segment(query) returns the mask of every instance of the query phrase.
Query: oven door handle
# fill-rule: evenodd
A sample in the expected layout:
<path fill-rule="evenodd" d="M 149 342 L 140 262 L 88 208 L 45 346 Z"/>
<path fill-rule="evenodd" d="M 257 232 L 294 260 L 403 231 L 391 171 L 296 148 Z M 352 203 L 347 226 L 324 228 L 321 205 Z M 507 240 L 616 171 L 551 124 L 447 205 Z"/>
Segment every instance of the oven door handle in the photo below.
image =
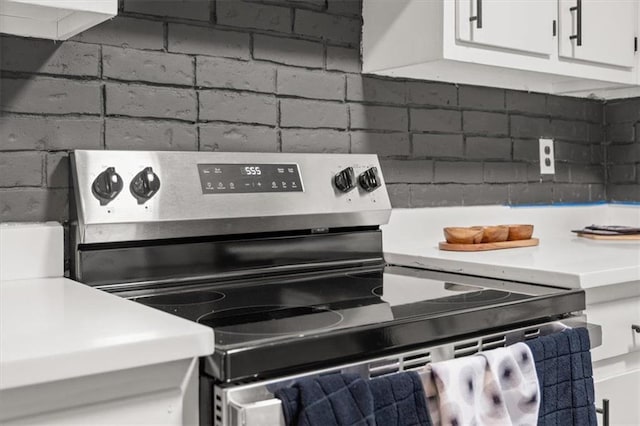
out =
<path fill-rule="evenodd" d="M 226 406 L 228 407 L 226 424 L 233 426 L 255 426 L 259 425 L 280 426 L 285 426 L 285 422 L 282 407 L 282 402 L 278 399 L 273 397 L 252 402 L 242 402 L 234 400 L 233 396 L 229 396 Z M 591 345 L 591 349 L 602 345 L 602 329 L 600 325 L 587 323 L 584 316 L 572 318 L 567 318 L 547 324 L 548 328 L 541 334 L 544 335 L 560 331 L 568 327 L 572 328 L 583 327 L 587 328 Z M 246 398 L 239 398 L 246 401 Z"/>
<path fill-rule="evenodd" d="M 241 404 L 234 401 L 229 401 L 230 415 L 230 420 L 229 424 L 233 426 L 259 425 L 280 426 L 285 426 L 284 417 L 281 400 L 274 398 L 256 402 Z"/>
<path fill-rule="evenodd" d="M 602 327 L 598 324 L 590 323 L 583 321 L 579 319 L 574 320 L 570 319 L 564 319 L 557 322 L 567 327 L 574 328 L 583 327 L 587 329 L 589 337 L 591 349 L 598 347 L 602 345 Z"/>

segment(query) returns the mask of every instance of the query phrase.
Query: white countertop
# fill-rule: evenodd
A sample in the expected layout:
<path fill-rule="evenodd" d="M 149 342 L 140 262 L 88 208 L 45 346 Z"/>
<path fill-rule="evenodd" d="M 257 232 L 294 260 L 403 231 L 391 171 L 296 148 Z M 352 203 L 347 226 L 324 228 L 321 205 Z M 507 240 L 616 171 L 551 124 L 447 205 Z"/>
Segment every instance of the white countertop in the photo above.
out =
<path fill-rule="evenodd" d="M 469 207 L 402 210 L 394 210 L 390 224 L 383 228 L 385 258 L 389 263 L 459 273 L 574 288 L 588 288 L 634 281 L 640 283 L 640 241 L 596 241 L 575 236 L 570 231 L 593 223 L 602 224 L 621 224 L 637 226 L 640 219 L 640 208 L 628 206 L 611 206 L 604 205 L 584 207 L 514 208 L 496 206 L 486 207 Z M 462 226 L 501 223 L 531 223 L 535 224 L 534 237 L 540 238 L 540 246 L 481 252 L 460 252 L 442 251 L 438 249 L 438 242 L 443 241 L 442 228 L 446 226 Z"/>
<path fill-rule="evenodd" d="M 6 281 L 0 281 L 0 390 L 70 378 L 207 355 L 212 353 L 215 347 L 212 329 L 64 278 L 43 278 Z"/>

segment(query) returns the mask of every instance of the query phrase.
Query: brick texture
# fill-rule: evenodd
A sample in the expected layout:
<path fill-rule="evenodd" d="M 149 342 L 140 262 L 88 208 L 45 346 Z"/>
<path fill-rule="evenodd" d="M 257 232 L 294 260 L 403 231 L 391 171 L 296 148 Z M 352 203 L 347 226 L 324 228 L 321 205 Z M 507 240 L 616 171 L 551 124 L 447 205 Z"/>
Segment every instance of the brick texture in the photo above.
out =
<path fill-rule="evenodd" d="M 154 15 L 164 17 L 169 17 L 208 21 L 210 12 L 210 2 L 199 0 L 164 0 L 160 1 L 154 0 L 128 0 L 124 5 L 124 11 L 145 14 Z"/>
<path fill-rule="evenodd" d="M 284 32 L 289 32 L 291 27 L 291 9 L 289 8 L 253 3 L 247 3 L 240 1 L 223 0 L 216 2 L 216 10 L 217 22 L 223 25 L 238 27 L 277 31 Z"/>
<path fill-rule="evenodd" d="M 351 45 L 357 45 L 359 41 L 359 29 L 358 20 L 346 17 L 307 10 L 301 10 L 296 13 L 294 25 L 294 32 L 299 34 L 327 39 L 327 40 Z"/>
<path fill-rule="evenodd" d="M 88 118 L 80 119 L 37 117 L 0 117 L 0 151 L 23 150 L 47 150 L 102 149 L 102 133 L 103 121 L 97 118 Z"/>
<path fill-rule="evenodd" d="M 205 151 L 226 151 L 249 152 L 274 152 L 278 151 L 278 137 L 277 130 L 269 127 L 238 124 L 228 124 L 212 123 L 200 125 L 200 150 Z"/>
<path fill-rule="evenodd" d="M 118 149 L 286 152 L 337 152 L 379 154 L 393 206 L 404 207 L 492 204 L 540 204 L 605 200 L 640 201 L 640 98 L 604 102 L 535 93 L 425 81 L 364 76 L 360 72 L 361 0 L 165 0 L 120 0 L 120 15 L 63 43 L 0 35 L 0 182 L 0 221 L 68 219 L 69 151 L 75 149 Z M 538 143 L 538 137 L 553 137 L 556 154 L 556 175 L 548 176 L 539 174 Z"/>
<path fill-rule="evenodd" d="M 349 75 L 347 78 L 347 100 L 387 103 L 405 105 L 405 83 L 401 81 L 396 81 L 369 77 L 365 77 L 358 75 Z"/>
<path fill-rule="evenodd" d="M 349 152 L 350 140 L 348 133 L 333 130 L 303 129 L 286 129 L 281 132 L 282 150 L 286 152 L 334 153 L 345 153 Z"/>
<path fill-rule="evenodd" d="M 7 71 L 13 71 L 74 76 L 88 76 L 95 77 L 99 76 L 100 47 L 96 45 L 78 43 L 70 41 L 62 44 L 50 40 L 28 39 L 16 37 L 3 37 L 0 41 L 0 69 Z"/>
<path fill-rule="evenodd" d="M 408 120 L 407 113 L 405 108 L 353 104 L 349 105 L 351 129 L 372 129 L 385 130 L 404 131 L 408 130 Z"/>
<path fill-rule="evenodd" d="M 255 35 L 253 43 L 253 54 L 254 58 L 285 64 L 313 68 L 322 68 L 324 63 L 324 51 L 322 43 L 303 40 L 280 37 L 275 37 L 263 35 Z"/>
<path fill-rule="evenodd" d="M 605 155 L 606 163 L 606 195 L 609 200 L 625 202 L 627 201 L 640 202 L 640 98 L 634 98 L 607 102 L 604 107 L 604 111 L 606 151 Z M 595 182 L 590 174 L 585 177 Z M 585 175 L 578 178 L 584 179 Z"/>
<path fill-rule="evenodd" d="M 107 119 L 105 125 L 105 144 L 107 149 L 114 149 L 125 150 L 129 149 L 138 150 L 196 150 L 198 146 L 195 126 L 186 123 L 168 122 L 148 120 L 122 119 Z"/>
<path fill-rule="evenodd" d="M 278 70 L 277 79 L 277 94 L 299 96 L 315 99 L 343 100 L 345 96 L 345 87 L 344 76 L 340 74 L 306 70 L 297 68 L 287 68 L 283 67 Z"/>
<path fill-rule="evenodd" d="M 335 46 L 328 46 L 326 54 L 326 68 L 329 70 L 342 71 L 352 73 L 359 73 L 361 69 L 359 49 L 351 48 L 347 48 Z"/>
<path fill-rule="evenodd" d="M 0 92 L 2 96 L 0 100 L 0 110 L 7 112 L 15 112 L 41 114 L 99 114 L 101 110 L 101 86 L 97 83 L 72 80 L 44 78 L 18 79 L 3 78 L 0 82 Z"/>
<path fill-rule="evenodd" d="M 119 17 L 116 19 L 109 20 L 99 25 L 77 35 L 72 39 L 88 43 L 143 49 L 162 50 L 164 46 L 164 26 L 162 22 L 124 17 Z"/>
<path fill-rule="evenodd" d="M 413 156 L 438 158 L 442 157 L 459 158 L 464 158 L 464 142 L 463 135 L 459 134 L 413 134 Z"/>
<path fill-rule="evenodd" d="M 364 132 L 352 132 L 351 137 L 351 151 L 357 153 L 374 153 L 381 157 L 408 156 L 410 153 L 410 143 L 408 134 L 404 133 L 386 133 Z"/>
<path fill-rule="evenodd" d="M 226 121 L 275 125 L 277 120 L 277 107 L 275 97 L 269 95 L 230 91 L 224 91 L 213 90 L 199 92 L 200 110 L 200 114 L 199 119 L 205 121 Z"/>
<path fill-rule="evenodd" d="M 433 131 L 440 132 L 456 132 L 461 130 L 461 111 L 432 109 L 410 109 L 411 130 L 415 130 L 429 132 Z"/>
<path fill-rule="evenodd" d="M 250 39 L 249 34 L 233 31 L 223 31 L 215 29 L 203 27 L 199 27 L 177 24 L 170 24 L 168 27 L 168 51 L 173 52 L 225 57 L 244 59 L 248 59 L 250 55 L 249 48 Z"/>
<path fill-rule="evenodd" d="M 250 62 L 224 58 L 197 57 L 196 76 L 197 85 L 201 87 L 207 87 L 231 89 L 271 93 L 275 92 L 276 76 L 276 67 L 271 64 L 251 61 Z"/>
<path fill-rule="evenodd" d="M 197 104 L 194 90 L 119 84 L 107 84 L 106 89 L 106 113 L 112 115 L 143 117 L 152 117 L 195 121 L 197 117 Z"/>
<path fill-rule="evenodd" d="M 193 85 L 194 77 L 193 59 L 188 56 L 184 55 L 121 48 L 104 45 L 102 53 L 102 62 L 103 76 L 111 79 L 140 81 L 163 84 L 182 85 L 186 86 Z"/>
<path fill-rule="evenodd" d="M 327 128 L 333 128 L 346 129 L 348 124 L 347 109 L 344 104 L 336 102 L 315 101 L 292 99 L 284 99 L 280 101 L 280 126 L 285 127 Z"/>
<path fill-rule="evenodd" d="M 41 186 L 43 182 L 43 155 L 39 152 L 16 152 L 14 153 L 4 153 L 0 159 L 0 188 L 15 187 Z"/>

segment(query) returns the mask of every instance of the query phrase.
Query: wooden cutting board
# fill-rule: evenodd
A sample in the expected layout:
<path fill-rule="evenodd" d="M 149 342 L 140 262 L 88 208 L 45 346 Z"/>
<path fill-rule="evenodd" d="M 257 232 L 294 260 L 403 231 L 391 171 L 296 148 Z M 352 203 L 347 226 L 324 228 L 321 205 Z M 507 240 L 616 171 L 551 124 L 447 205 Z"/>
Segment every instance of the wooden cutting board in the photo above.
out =
<path fill-rule="evenodd" d="M 537 246 L 539 243 L 539 239 L 535 238 L 524 240 L 509 241 L 488 243 L 470 244 L 455 244 L 444 242 L 439 242 L 439 249 L 449 251 L 460 251 L 469 252 L 484 251 L 504 249 Z"/>
<path fill-rule="evenodd" d="M 586 238 L 597 240 L 640 240 L 640 234 L 616 235 L 598 235 L 594 234 L 578 233 L 577 235 L 581 237 Z"/>

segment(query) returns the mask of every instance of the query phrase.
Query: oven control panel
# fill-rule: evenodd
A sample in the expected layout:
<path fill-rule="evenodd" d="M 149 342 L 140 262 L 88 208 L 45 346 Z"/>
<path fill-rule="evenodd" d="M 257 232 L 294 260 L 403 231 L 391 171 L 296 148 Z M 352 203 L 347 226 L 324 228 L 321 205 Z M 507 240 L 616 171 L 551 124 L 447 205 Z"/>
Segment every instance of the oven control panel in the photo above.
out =
<path fill-rule="evenodd" d="M 85 243 L 188 237 L 192 236 L 272 232 L 292 230 L 319 230 L 332 228 L 382 225 L 388 221 L 391 207 L 377 156 L 368 154 L 237 153 L 204 152 L 97 151 L 77 150 L 72 154 L 72 171 L 78 223 Z"/>
<path fill-rule="evenodd" d="M 297 164 L 263 164 L 197 164 L 203 194 L 251 193 L 278 192 L 303 192 L 303 186 L 302 181 Z"/>

